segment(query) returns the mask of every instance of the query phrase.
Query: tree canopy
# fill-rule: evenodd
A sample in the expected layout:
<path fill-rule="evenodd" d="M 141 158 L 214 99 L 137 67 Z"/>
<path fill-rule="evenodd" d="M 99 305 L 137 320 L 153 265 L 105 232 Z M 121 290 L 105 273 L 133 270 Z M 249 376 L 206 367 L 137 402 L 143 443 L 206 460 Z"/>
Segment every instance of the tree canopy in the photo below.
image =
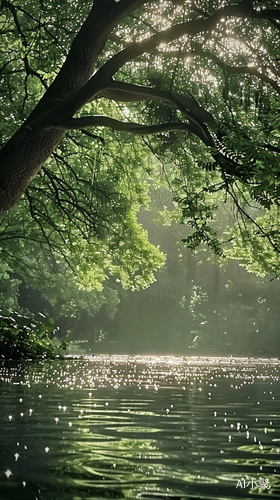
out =
<path fill-rule="evenodd" d="M 279 200 L 280 184 L 279 107 L 280 79 L 279 68 L 280 2 L 242 0 L 238 2 L 173 0 L 95 0 L 91 6 L 84 2 L 27 0 L 15 1 L 2 0 L 0 13 L 1 57 L 1 103 L 0 198 L 1 227 L 0 238 L 4 267 L 31 278 L 45 283 L 45 292 L 51 296 L 54 285 L 46 277 L 51 271 L 65 283 L 79 287 L 84 294 L 93 289 L 101 291 L 110 278 L 135 289 L 147 286 L 154 280 L 154 271 L 163 264 L 164 258 L 159 249 L 149 243 L 148 236 L 136 219 L 139 209 L 150 204 L 150 189 L 169 189 L 172 208 L 163 205 L 162 213 L 165 223 L 175 220 L 187 225 L 185 243 L 194 250 L 202 243 L 211 247 L 216 254 L 238 259 L 250 269 L 260 274 L 279 273 Z M 35 264 L 40 255 L 44 263 L 39 270 Z"/>

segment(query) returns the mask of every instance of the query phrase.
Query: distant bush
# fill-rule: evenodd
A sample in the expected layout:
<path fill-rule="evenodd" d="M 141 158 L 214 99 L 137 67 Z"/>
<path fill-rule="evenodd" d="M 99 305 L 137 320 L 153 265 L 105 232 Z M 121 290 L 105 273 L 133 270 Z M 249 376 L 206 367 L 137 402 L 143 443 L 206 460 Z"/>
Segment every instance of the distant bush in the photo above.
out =
<path fill-rule="evenodd" d="M 55 322 L 52 318 L 48 318 L 44 315 L 40 314 L 42 319 L 39 320 L 32 316 L 27 316 L 12 310 L 4 311 L 0 309 L 0 357 L 7 359 L 15 359 L 28 358 L 32 359 L 41 358 L 53 358 L 58 356 L 62 356 L 67 347 L 68 341 L 67 337 L 61 340 L 59 346 L 49 337 L 55 334 L 58 330 L 55 326 Z"/>

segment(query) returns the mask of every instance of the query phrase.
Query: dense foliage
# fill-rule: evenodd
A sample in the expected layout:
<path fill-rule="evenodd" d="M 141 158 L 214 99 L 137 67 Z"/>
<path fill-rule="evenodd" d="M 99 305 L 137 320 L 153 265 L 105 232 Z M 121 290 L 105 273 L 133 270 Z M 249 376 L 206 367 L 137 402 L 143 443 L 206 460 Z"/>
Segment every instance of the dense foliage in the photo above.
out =
<path fill-rule="evenodd" d="M 0 310 L 0 331 L 1 357 L 12 359 L 19 359 L 26 357 L 35 359 L 42 357 L 54 358 L 58 356 L 62 356 L 66 350 L 68 339 L 65 337 L 58 345 L 52 337 L 56 332 L 53 318 L 47 318 L 41 314 L 41 318 L 37 318 L 23 315 L 14 311 L 4 311 Z"/>
<path fill-rule="evenodd" d="M 15 2 L 2 0 L 0 9 L 1 63 L 0 67 L 1 93 L 0 203 L 2 212 L 0 233 L 1 261 L 0 292 L 3 306 L 16 308 L 20 284 L 39 289 L 59 315 L 76 315 L 79 310 L 93 315 L 104 306 L 109 316 L 114 314 L 118 303 L 119 285 L 136 290 L 146 287 L 155 280 L 154 273 L 164 262 L 164 257 L 158 248 L 151 244 L 137 217 L 141 207 L 149 208 L 151 188 L 156 192 L 168 188 L 171 204 L 164 204 L 160 214 L 165 225 L 174 220 L 187 226 L 184 241 L 195 252 L 200 244 L 206 244 L 219 256 L 237 259 L 250 270 L 260 275 L 279 274 L 279 192 L 280 188 L 279 141 L 279 70 L 280 2 L 242 0 L 238 2 L 173 0 L 144 1 L 140 0 L 94 0 L 92 7 L 83 2 L 49 0 L 44 3 L 39 0 Z"/>

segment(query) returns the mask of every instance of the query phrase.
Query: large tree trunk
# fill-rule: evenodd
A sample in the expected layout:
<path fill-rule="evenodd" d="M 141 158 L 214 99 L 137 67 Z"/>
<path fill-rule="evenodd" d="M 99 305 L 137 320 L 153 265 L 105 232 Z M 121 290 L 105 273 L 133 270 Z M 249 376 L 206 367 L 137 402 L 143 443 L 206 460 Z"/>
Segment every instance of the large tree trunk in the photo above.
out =
<path fill-rule="evenodd" d="M 21 128 L 0 152 L 0 215 L 13 206 L 24 192 L 32 179 L 60 141 L 63 135 L 63 131 L 59 130 L 39 130 L 33 133 L 25 129 Z"/>
<path fill-rule="evenodd" d="M 143 3 L 143 0 L 123 0 L 117 3 L 113 0 L 95 0 L 89 15 L 74 40 L 66 60 L 54 81 L 26 121 L 4 147 L 0 151 L 0 215 L 14 205 L 26 189 L 28 185 L 63 137 L 64 131 L 56 128 L 39 128 L 31 131 L 28 124 L 39 118 L 72 93 L 87 83 L 93 72 L 97 59 L 104 47 L 110 33 L 113 28 L 121 18 Z"/>

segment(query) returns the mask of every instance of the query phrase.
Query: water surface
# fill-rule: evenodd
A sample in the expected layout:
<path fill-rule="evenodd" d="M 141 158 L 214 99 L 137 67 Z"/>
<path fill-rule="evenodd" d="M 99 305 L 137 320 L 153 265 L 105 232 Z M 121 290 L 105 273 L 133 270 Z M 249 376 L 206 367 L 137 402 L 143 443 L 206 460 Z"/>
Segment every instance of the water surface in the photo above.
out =
<path fill-rule="evenodd" d="M 187 499 L 195 498 L 232 500 L 236 498 L 251 499 L 280 498 L 280 398 L 279 363 L 278 359 L 121 356 L 99 356 L 48 362 L 3 363 L 0 367 L 0 499 L 53 500 L 70 500 L 106 498 Z"/>

